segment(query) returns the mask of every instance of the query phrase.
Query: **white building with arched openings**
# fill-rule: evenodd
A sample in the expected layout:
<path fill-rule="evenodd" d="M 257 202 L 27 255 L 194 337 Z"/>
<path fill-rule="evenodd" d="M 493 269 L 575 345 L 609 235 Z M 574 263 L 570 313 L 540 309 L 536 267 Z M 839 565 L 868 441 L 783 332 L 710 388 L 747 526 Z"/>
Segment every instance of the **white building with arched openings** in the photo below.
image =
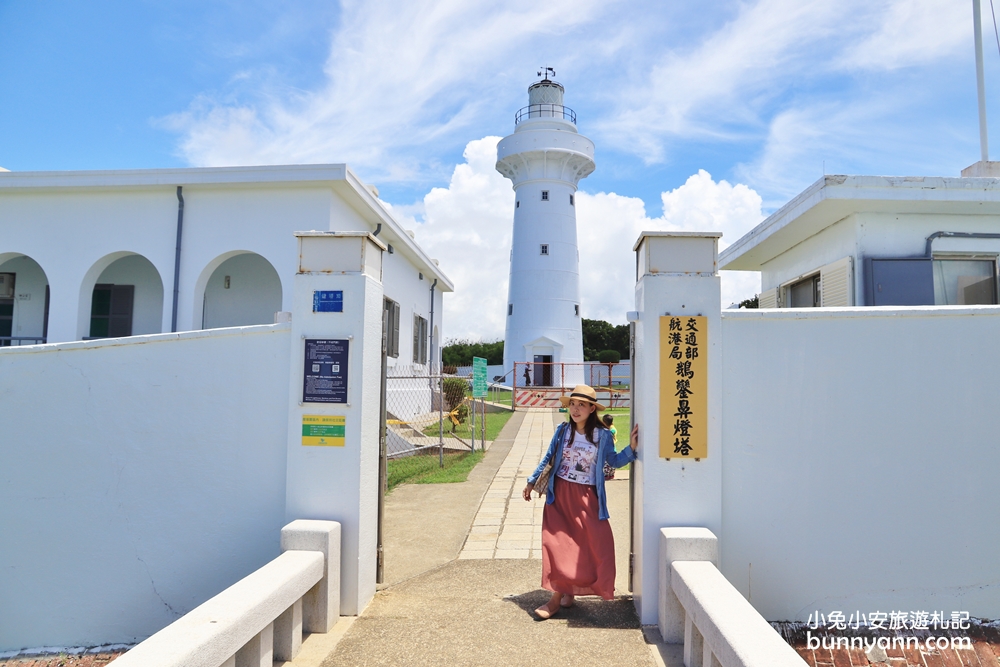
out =
<path fill-rule="evenodd" d="M 437 357 L 442 328 L 442 295 L 455 287 L 437 265 L 379 203 L 375 189 L 362 183 L 344 164 L 60 172 L 0 172 L 0 346 L 54 342 L 272 323 L 277 312 L 290 310 L 292 279 L 297 267 L 296 231 L 374 231 L 389 249 L 382 269 L 390 328 L 390 365 L 425 366 Z"/>

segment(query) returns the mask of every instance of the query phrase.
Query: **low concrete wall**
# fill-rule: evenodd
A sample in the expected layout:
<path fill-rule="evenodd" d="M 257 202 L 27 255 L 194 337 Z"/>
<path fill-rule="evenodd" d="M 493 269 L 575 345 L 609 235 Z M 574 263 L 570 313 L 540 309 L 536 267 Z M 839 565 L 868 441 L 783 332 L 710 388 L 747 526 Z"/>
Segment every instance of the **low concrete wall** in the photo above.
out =
<path fill-rule="evenodd" d="M 131 643 L 153 634 L 225 587 L 264 565 L 279 554 L 278 534 L 284 523 L 290 342 L 288 324 L 4 349 L 0 353 L 0 615 L 0 651 L 34 647 Z"/>
<path fill-rule="evenodd" d="M 1000 549 L 1000 504 L 996 500 L 996 472 L 1000 467 L 1000 410 L 996 410 L 996 382 L 1000 374 L 1000 308 L 986 306 L 745 311 L 723 311 L 723 440 L 721 571 L 767 620 L 807 621 L 810 612 L 915 610 L 968 611 L 972 616 L 1000 619 L 1000 575 L 995 562 Z"/>

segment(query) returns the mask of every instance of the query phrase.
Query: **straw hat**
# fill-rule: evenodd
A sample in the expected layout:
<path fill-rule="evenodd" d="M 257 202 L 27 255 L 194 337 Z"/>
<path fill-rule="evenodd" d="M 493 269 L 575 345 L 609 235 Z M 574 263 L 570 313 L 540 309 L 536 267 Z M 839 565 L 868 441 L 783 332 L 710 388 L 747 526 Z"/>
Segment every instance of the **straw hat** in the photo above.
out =
<path fill-rule="evenodd" d="M 596 391 L 588 385 L 580 384 L 575 387 L 569 396 L 560 396 L 560 401 L 563 406 L 567 407 L 571 399 L 575 399 L 591 403 L 596 406 L 597 411 L 602 411 L 606 407 L 598 402 Z"/>

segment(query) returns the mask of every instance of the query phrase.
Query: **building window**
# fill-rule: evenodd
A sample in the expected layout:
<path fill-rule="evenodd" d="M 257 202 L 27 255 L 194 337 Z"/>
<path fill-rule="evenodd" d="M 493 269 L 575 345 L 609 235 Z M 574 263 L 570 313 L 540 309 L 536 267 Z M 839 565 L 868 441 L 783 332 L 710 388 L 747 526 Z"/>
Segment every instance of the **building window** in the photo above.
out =
<path fill-rule="evenodd" d="M 548 190 L 545 190 L 541 191 L 541 200 L 544 201 L 548 201 L 549 199 L 549 192 Z"/>
<path fill-rule="evenodd" d="M 515 206 L 515 208 L 519 208 L 519 201 L 516 201 Z"/>
<path fill-rule="evenodd" d="M 579 316 L 579 306 L 578 304 L 574 304 L 574 314 L 577 316 Z"/>
<path fill-rule="evenodd" d="M 94 288 L 92 296 L 92 307 L 90 329 L 90 338 L 99 338 L 131 336 L 134 295 L 134 285 L 97 284 Z"/>
<path fill-rule="evenodd" d="M 996 263 L 994 259 L 979 259 L 963 257 L 933 259 L 933 284 L 935 305 L 967 305 L 980 304 L 993 305 L 998 303 L 997 290 Z"/>
<path fill-rule="evenodd" d="M 398 303 L 388 298 L 384 298 L 384 308 L 385 318 L 384 322 L 386 343 L 386 353 L 388 357 L 398 358 L 399 352 L 399 318 L 400 308 Z"/>
<path fill-rule="evenodd" d="M 513 309 L 513 304 L 508 304 L 508 313 L 507 311 L 508 316 L 512 315 Z"/>
<path fill-rule="evenodd" d="M 419 315 L 415 315 L 413 323 L 413 362 L 417 364 L 427 364 L 428 321 Z"/>
<path fill-rule="evenodd" d="M 549 253 L 549 248 L 548 244 L 541 244 L 540 247 L 540 254 L 543 255 L 548 255 Z"/>
<path fill-rule="evenodd" d="M 820 307 L 820 277 L 818 274 L 793 283 L 786 288 L 788 307 L 794 308 L 813 307 Z"/>
<path fill-rule="evenodd" d="M 574 204 L 574 196 L 575 195 L 571 194 L 569 196 L 569 202 L 572 207 Z"/>

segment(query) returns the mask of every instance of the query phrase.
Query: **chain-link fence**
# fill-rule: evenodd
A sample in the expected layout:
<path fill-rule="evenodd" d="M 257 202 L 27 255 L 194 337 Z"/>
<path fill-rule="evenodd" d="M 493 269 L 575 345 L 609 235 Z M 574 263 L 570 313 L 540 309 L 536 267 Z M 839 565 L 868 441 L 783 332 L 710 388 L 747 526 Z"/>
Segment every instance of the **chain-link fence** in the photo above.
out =
<path fill-rule="evenodd" d="M 444 466 L 447 459 L 464 452 L 472 452 L 472 442 L 457 429 L 469 419 L 469 408 L 465 398 L 467 380 L 434 373 L 420 373 L 411 368 L 388 368 L 386 380 L 386 434 L 387 488 L 391 489 L 401 480 L 410 480 Z"/>

